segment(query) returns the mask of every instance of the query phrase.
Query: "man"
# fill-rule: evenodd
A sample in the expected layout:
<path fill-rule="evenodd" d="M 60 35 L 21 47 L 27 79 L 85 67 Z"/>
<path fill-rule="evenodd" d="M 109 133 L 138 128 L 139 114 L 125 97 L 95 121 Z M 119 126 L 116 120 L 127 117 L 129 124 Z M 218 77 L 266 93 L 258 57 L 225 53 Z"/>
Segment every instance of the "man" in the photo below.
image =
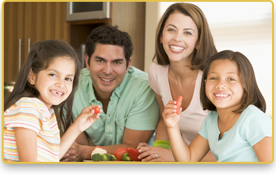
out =
<path fill-rule="evenodd" d="M 62 161 L 79 161 L 91 159 L 91 153 L 95 146 L 102 146 L 109 154 L 113 154 L 114 150 L 123 147 L 129 147 L 136 148 L 139 142 L 148 142 L 153 134 L 159 118 L 159 111 L 158 104 L 155 98 L 155 94 L 148 84 L 148 74 L 130 66 L 133 48 L 130 36 L 125 32 L 120 31 L 117 26 L 106 25 L 95 28 L 88 37 L 86 45 L 87 54 L 85 55 L 86 67 L 82 71 L 77 91 L 76 90 L 73 108 L 74 117 L 78 116 L 83 108 L 90 105 L 100 105 L 102 110 L 100 117 L 97 121 L 78 137 L 75 142 L 64 156 Z M 90 147 L 90 141 L 94 145 Z"/>

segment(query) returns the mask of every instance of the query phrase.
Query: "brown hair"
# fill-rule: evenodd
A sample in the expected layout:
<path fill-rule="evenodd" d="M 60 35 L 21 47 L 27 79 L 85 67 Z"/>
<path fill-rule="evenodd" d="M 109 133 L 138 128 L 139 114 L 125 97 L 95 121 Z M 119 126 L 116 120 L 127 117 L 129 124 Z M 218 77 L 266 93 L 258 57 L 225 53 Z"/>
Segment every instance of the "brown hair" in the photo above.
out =
<path fill-rule="evenodd" d="M 199 32 L 198 41 L 197 40 L 198 45 L 198 49 L 195 49 L 193 54 L 194 54 L 192 59 L 191 62 L 192 69 L 198 68 L 202 70 L 204 65 L 203 64 L 205 60 L 206 59 L 211 56 L 217 52 L 209 26 L 204 14 L 200 8 L 193 4 L 187 3 L 175 3 L 168 7 L 164 14 L 159 22 L 156 32 L 155 45 L 155 54 L 153 58 L 153 62 L 156 57 L 156 59 L 158 64 L 161 65 L 166 65 L 170 64 L 169 59 L 161 43 L 160 42 L 160 38 L 162 35 L 165 23 L 168 18 L 173 12 L 177 11 L 183 14 L 192 18 L 192 19 L 195 23 L 197 27 Z"/>
<path fill-rule="evenodd" d="M 22 68 L 18 74 L 16 82 L 13 90 L 4 105 L 4 110 L 8 109 L 12 105 L 22 97 L 38 97 L 39 93 L 37 89 L 28 82 L 28 76 L 31 69 L 34 74 L 38 74 L 42 70 L 47 69 L 50 63 L 57 57 L 61 57 L 65 56 L 68 57 L 75 62 L 75 78 L 74 76 L 72 91 L 68 98 L 60 104 L 52 107 L 55 108 L 60 108 L 59 113 L 60 118 L 63 129 L 65 130 L 69 127 L 73 120 L 72 111 L 73 102 L 74 94 L 76 90 L 78 83 L 80 71 L 80 63 L 76 53 L 72 47 L 67 43 L 63 41 L 57 40 L 47 40 L 43 41 L 40 41 L 34 44 L 31 49 L 27 56 L 27 58 Z M 65 117 L 64 110 L 67 112 Z"/>
<path fill-rule="evenodd" d="M 258 87 L 255 76 L 254 70 L 250 62 L 246 56 L 239 52 L 235 52 L 230 50 L 225 50 L 216 54 L 211 57 L 206 61 L 201 83 L 200 95 L 200 99 L 204 110 L 211 110 L 216 111 L 216 108 L 211 101 L 207 98 L 205 90 L 205 81 L 207 78 L 208 73 L 211 65 L 213 61 L 217 60 L 221 60 L 228 59 L 236 63 L 239 72 L 239 76 L 244 90 L 243 96 L 241 102 L 242 105 L 236 110 L 232 112 L 240 113 L 251 104 L 256 106 L 258 108 L 264 112 L 266 111 L 266 103 L 264 98 Z"/>

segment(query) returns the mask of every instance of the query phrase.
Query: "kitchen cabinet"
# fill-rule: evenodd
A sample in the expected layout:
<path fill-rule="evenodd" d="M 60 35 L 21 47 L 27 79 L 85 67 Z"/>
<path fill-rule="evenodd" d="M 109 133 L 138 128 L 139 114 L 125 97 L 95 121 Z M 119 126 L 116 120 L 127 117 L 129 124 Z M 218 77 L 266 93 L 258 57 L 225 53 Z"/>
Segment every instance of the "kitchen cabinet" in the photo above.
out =
<path fill-rule="evenodd" d="M 70 43 L 69 32 L 69 25 L 66 21 L 66 2 L 5 2 L 4 5 L 4 82 L 10 82 L 15 80 L 16 75 L 26 59 L 28 52 L 30 48 L 35 42 L 48 39 L 60 39 Z"/>

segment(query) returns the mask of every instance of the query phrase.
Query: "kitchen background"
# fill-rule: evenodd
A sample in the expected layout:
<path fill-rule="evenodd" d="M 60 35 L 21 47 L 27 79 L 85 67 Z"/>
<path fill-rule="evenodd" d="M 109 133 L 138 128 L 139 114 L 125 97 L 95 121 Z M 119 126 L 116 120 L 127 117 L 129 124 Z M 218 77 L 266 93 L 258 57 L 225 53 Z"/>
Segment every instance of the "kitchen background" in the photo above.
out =
<path fill-rule="evenodd" d="M 109 18 L 101 19 L 81 19 L 72 21 L 66 20 L 66 2 L 6 2 L 3 4 L 4 18 L 4 33 L 3 37 L 4 43 L 4 72 L 5 94 L 11 88 L 18 71 L 23 64 L 29 49 L 34 42 L 47 39 L 61 39 L 71 44 L 79 54 L 81 59 L 83 59 L 83 45 L 92 29 L 105 23 L 109 23 L 113 25 L 118 25 L 120 29 L 129 33 L 132 39 L 134 46 L 134 52 L 132 58 L 132 65 L 147 72 L 154 53 L 154 41 L 156 26 L 163 13 L 172 2 L 109 2 Z M 267 103 L 267 114 L 272 116 L 272 38 L 272 2 L 190 2 L 199 6 L 205 14 L 210 26 L 218 51 L 229 49 L 242 52 L 248 57 L 253 65 L 258 83 Z"/>

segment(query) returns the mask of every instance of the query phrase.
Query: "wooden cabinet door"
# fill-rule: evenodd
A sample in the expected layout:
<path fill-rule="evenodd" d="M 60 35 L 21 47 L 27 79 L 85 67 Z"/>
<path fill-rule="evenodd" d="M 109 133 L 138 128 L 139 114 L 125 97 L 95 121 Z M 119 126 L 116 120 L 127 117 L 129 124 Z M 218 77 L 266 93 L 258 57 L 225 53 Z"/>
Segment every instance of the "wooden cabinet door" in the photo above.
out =
<path fill-rule="evenodd" d="M 52 39 L 58 39 L 63 40 L 70 43 L 69 38 L 69 25 L 66 21 L 66 2 L 5 2 L 4 5 L 4 82 L 14 81 L 18 72 L 19 68 L 23 65 L 26 58 L 29 50 L 34 43 L 38 41 Z M 21 39 L 21 44 L 19 48 L 19 39 Z M 21 57 L 21 64 L 19 58 L 19 54 Z M 21 48 L 21 54 L 19 53 Z"/>
<path fill-rule="evenodd" d="M 25 16 L 25 3 L 21 2 L 5 2 L 4 5 L 4 81 L 7 82 L 14 81 L 15 77 L 18 72 L 20 67 L 19 64 L 19 57 L 25 54 L 24 51 L 24 47 L 27 47 L 23 44 L 25 32 L 24 22 Z M 19 44 L 20 39 L 21 40 L 21 44 L 19 46 Z"/>

